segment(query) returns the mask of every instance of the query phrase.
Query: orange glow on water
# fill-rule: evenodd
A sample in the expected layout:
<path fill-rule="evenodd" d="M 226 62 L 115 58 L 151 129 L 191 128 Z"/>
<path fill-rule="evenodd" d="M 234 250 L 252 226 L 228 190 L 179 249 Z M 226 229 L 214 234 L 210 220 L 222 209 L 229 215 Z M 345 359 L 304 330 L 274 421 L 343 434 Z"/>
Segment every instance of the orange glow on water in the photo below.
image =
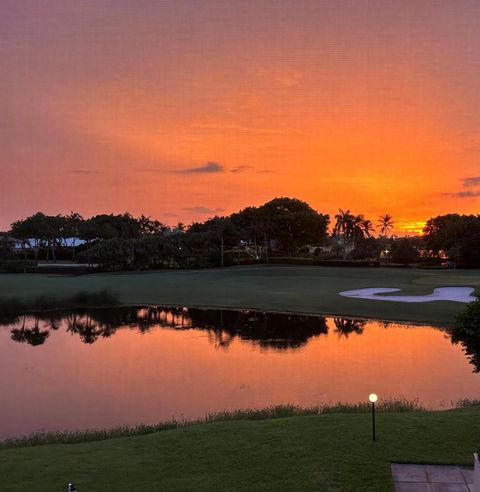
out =
<path fill-rule="evenodd" d="M 6 326 L 0 330 L 2 393 L 0 436 L 22 434 L 41 429 L 67 429 L 105 427 L 125 424 L 150 423 L 181 416 L 191 418 L 226 409 L 261 407 L 284 403 L 290 403 L 306 406 L 326 403 L 366 401 L 367 396 L 373 391 L 382 399 L 404 397 L 412 400 L 418 398 L 422 404 L 437 408 L 446 408 L 462 398 L 476 398 L 480 390 L 480 375 L 474 374 L 460 346 L 453 346 L 445 332 L 437 328 L 367 322 L 362 334 L 351 333 L 348 337 L 338 334 L 332 319 L 327 318 L 328 333 L 312 337 L 302 347 L 283 350 L 260 346 L 253 340 L 243 340 L 223 332 L 221 336 L 210 331 L 155 328 L 143 335 L 127 328 L 120 329 L 109 338 L 100 338 L 91 345 L 82 344 L 77 335 L 65 331 L 66 325 L 51 333 L 44 345 L 35 347 L 13 342 Z"/>

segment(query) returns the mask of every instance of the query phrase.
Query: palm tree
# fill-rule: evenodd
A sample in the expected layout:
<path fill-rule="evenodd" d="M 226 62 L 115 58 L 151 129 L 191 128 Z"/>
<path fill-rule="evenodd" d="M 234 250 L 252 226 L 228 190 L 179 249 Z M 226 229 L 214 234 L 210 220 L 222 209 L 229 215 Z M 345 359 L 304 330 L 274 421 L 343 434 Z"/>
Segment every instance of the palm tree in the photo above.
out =
<path fill-rule="evenodd" d="M 349 246 L 352 240 L 354 234 L 355 226 L 354 228 L 355 217 L 351 214 L 350 210 L 345 210 L 339 209 L 339 213 L 335 215 L 336 222 L 334 227 L 333 234 L 336 236 L 341 235 L 343 239 L 344 253 L 345 259 L 348 254 L 349 250 Z"/>
<path fill-rule="evenodd" d="M 363 215 L 354 216 L 351 224 L 350 245 L 350 253 L 354 249 L 358 240 L 364 237 L 364 234 L 362 225 L 364 221 Z"/>
<path fill-rule="evenodd" d="M 339 213 L 335 216 L 336 222 L 334 228 L 334 236 L 339 234 L 343 236 L 346 252 L 346 254 L 348 249 L 352 250 L 355 248 L 355 244 L 358 239 L 371 236 L 374 231 L 373 223 L 367 219 L 365 219 L 363 215 L 354 215 L 348 210 L 344 211 L 339 208 Z"/>
<path fill-rule="evenodd" d="M 362 239 L 366 238 L 371 237 L 371 233 L 375 231 L 371 221 L 367 219 L 365 219 L 363 215 L 358 215 L 353 217 L 351 228 L 352 230 L 350 239 L 352 251 L 355 247 L 357 242 Z"/>
<path fill-rule="evenodd" d="M 353 226 L 355 218 L 351 213 L 350 210 L 343 211 L 342 209 L 339 209 L 339 213 L 335 215 L 336 222 L 334 228 L 334 236 L 339 234 L 343 236 L 346 240 L 352 236 L 353 232 Z"/>
<path fill-rule="evenodd" d="M 80 228 L 83 221 L 83 217 L 78 213 L 72 211 L 72 212 L 63 219 L 66 221 L 66 228 L 71 239 L 72 256 L 72 260 L 75 261 L 76 242 L 80 234 Z"/>
<path fill-rule="evenodd" d="M 363 219 L 360 225 L 360 227 L 363 233 L 364 237 L 371 237 L 375 229 L 371 221 L 367 219 Z"/>
<path fill-rule="evenodd" d="M 385 215 L 379 217 L 379 219 L 377 227 L 380 227 L 380 232 L 381 230 L 382 235 L 386 237 L 389 231 L 393 228 L 394 224 L 393 218 L 389 214 L 385 214 Z"/>

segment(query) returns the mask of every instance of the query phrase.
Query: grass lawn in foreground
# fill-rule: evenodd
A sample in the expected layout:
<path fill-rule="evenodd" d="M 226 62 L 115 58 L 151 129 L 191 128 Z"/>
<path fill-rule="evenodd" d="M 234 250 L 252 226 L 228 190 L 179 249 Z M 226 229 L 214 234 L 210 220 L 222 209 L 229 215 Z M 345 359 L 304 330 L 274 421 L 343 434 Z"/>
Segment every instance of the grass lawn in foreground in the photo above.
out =
<path fill-rule="evenodd" d="M 0 489 L 5 492 L 30 490 L 50 492 L 64 491 L 69 479 L 77 485 L 79 492 L 107 491 L 126 492 L 168 490 L 294 490 L 345 491 L 392 491 L 390 462 L 412 462 L 473 465 L 472 454 L 480 444 L 480 405 L 470 407 L 440 412 L 378 413 L 377 418 L 377 442 L 371 442 L 371 422 L 369 413 L 335 413 L 254 421 L 233 421 L 202 424 L 144 435 L 75 444 L 58 444 L 0 449 Z"/>
<path fill-rule="evenodd" d="M 480 287 L 480 270 L 427 270 L 408 268 L 353 268 L 265 265 L 260 266 L 197 270 L 173 271 L 132 272 L 71 276 L 34 274 L 26 275 L 0 274 L 0 299 L 18 298 L 25 299 L 41 296 L 68 296 L 80 291 L 96 291 L 107 289 L 114 291 L 122 304 L 138 304 L 181 305 L 195 307 L 228 307 L 338 315 L 401 321 L 409 321 L 448 326 L 465 304 L 447 301 L 412 304 L 347 298 L 338 295 L 339 291 L 370 287 L 393 287 L 402 289 L 401 294 L 429 294 L 435 287 L 450 286 Z"/>

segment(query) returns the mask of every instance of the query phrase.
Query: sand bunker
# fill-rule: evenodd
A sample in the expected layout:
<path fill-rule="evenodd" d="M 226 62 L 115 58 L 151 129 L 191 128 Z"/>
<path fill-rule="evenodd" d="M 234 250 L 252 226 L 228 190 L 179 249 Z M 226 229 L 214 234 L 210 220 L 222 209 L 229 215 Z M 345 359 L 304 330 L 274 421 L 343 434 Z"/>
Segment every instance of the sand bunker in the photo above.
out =
<path fill-rule="evenodd" d="M 342 296 L 353 298 L 376 300 L 404 302 L 412 303 L 438 301 L 453 301 L 457 302 L 468 303 L 478 299 L 472 295 L 474 289 L 470 287 L 442 287 L 434 289 L 433 294 L 423 295 L 390 295 L 386 296 L 377 294 L 383 294 L 401 291 L 401 289 L 395 288 L 368 288 L 345 291 L 338 293 Z"/>

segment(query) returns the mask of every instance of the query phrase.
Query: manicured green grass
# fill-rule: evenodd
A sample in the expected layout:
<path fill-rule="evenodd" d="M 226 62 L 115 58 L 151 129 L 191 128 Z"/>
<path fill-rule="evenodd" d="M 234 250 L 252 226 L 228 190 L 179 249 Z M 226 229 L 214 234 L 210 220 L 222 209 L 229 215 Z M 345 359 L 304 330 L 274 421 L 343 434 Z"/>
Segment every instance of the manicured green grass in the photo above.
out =
<path fill-rule="evenodd" d="M 148 434 L 156 432 L 205 423 L 245 420 L 262 420 L 331 413 L 367 413 L 371 411 L 370 402 L 361 402 L 356 404 L 348 403 L 326 404 L 308 407 L 302 407 L 290 404 L 273 406 L 262 408 L 250 408 L 231 411 L 227 410 L 208 414 L 203 418 L 192 420 L 180 420 L 174 419 L 154 424 L 142 424 L 135 426 L 123 426 L 106 429 L 92 430 L 40 432 L 25 436 L 0 441 L 0 449 L 51 444 L 77 443 L 123 437 L 127 437 Z M 378 401 L 376 405 L 377 412 L 388 412 L 393 413 L 419 411 L 426 411 L 416 400 L 398 399 L 387 399 Z M 476 405 L 480 403 L 475 400 L 458 401 L 454 408 Z"/>
<path fill-rule="evenodd" d="M 0 321 L 5 317 L 18 315 L 19 313 L 48 311 L 55 311 L 69 309 L 92 307 L 112 307 L 118 305 L 118 301 L 113 293 L 106 290 L 96 292 L 91 291 L 83 292 L 77 292 L 69 296 L 54 295 L 42 295 L 38 297 L 28 299 L 20 298 L 0 298 Z"/>
<path fill-rule="evenodd" d="M 338 295 L 339 291 L 368 287 L 398 287 L 406 294 L 430 294 L 435 287 L 452 285 L 480 287 L 480 270 L 429 270 L 398 268 L 352 268 L 266 265 L 261 266 L 182 271 L 162 271 L 139 273 L 96 274 L 79 276 L 4 274 L 0 275 L 0 299 L 10 299 L 15 298 L 30 299 L 40 296 L 68 296 L 80 292 L 108 290 L 114 292 L 122 304 L 165 304 L 198 307 L 228 307 L 338 315 L 402 321 L 409 321 L 449 326 L 464 304 L 447 301 L 413 304 L 346 298 Z"/>
<path fill-rule="evenodd" d="M 369 413 L 333 413 L 262 420 L 236 420 L 193 425 L 144 435 L 73 444 L 56 444 L 14 448 L 0 450 L 1 491 L 20 491 L 29 490 L 55 492 L 65 490 L 67 481 L 73 481 L 80 491 L 97 491 L 112 490 L 126 492 L 164 490 L 269 490 L 384 491 L 392 490 L 390 462 L 410 462 L 472 465 L 472 452 L 477 449 L 480 438 L 480 406 L 470 406 L 449 411 L 437 412 L 378 413 L 377 418 L 377 443 L 371 441 L 371 422 Z"/>

